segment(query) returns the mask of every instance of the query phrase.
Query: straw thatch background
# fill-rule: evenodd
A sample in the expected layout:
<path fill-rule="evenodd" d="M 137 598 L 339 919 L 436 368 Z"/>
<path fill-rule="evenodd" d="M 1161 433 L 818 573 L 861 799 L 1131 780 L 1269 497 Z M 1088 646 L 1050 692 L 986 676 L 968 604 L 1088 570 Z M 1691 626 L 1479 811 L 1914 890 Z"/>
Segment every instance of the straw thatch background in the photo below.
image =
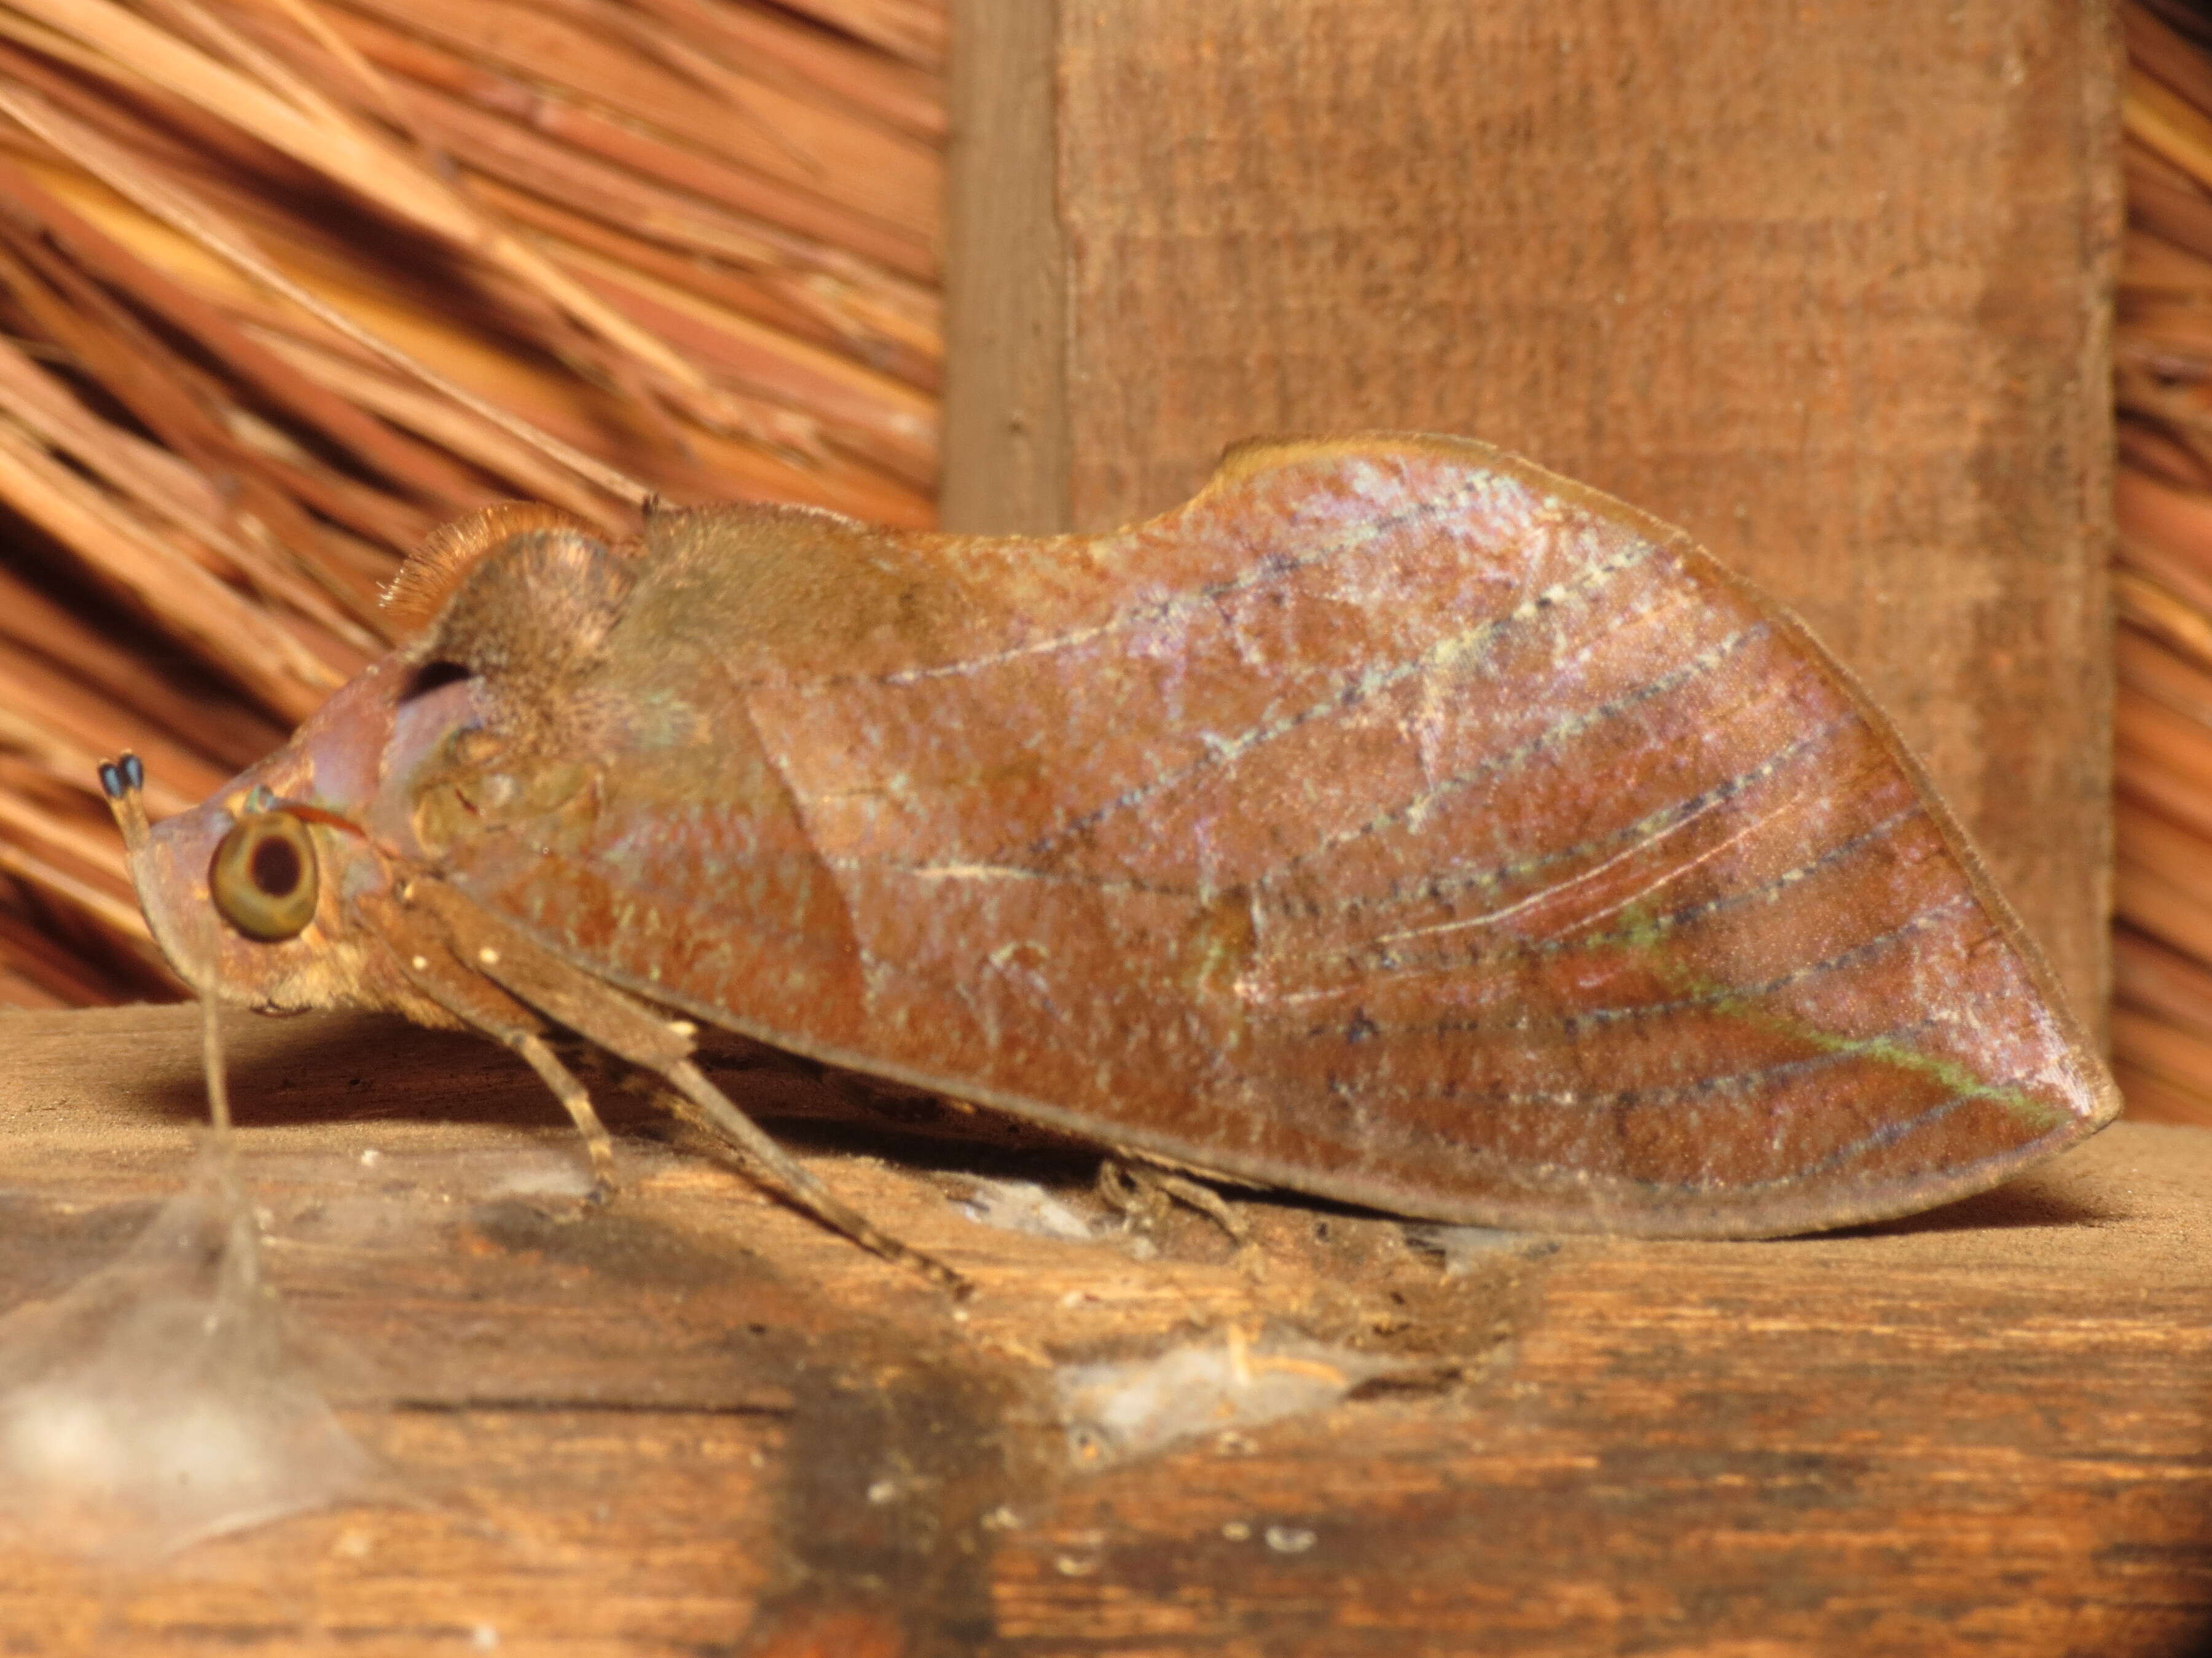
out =
<path fill-rule="evenodd" d="M 2116 791 L 2115 1062 L 2132 1114 L 2212 1124 L 2212 21 L 2182 0 L 2131 1 L 2122 9 L 2130 60 L 2124 136 L 2130 213 L 2115 340 L 2121 463 L 2118 477 Z"/>
<path fill-rule="evenodd" d="M 648 490 L 681 502 L 750 495 L 915 525 L 932 517 L 940 352 L 938 288 L 945 18 L 937 0 L 0 0 L 0 1005 L 47 1006 L 175 994 L 140 922 L 93 768 L 125 746 L 144 756 L 155 815 L 207 795 L 388 644 L 378 587 L 428 527 L 482 502 L 517 496 L 550 500 L 617 531 Z"/>

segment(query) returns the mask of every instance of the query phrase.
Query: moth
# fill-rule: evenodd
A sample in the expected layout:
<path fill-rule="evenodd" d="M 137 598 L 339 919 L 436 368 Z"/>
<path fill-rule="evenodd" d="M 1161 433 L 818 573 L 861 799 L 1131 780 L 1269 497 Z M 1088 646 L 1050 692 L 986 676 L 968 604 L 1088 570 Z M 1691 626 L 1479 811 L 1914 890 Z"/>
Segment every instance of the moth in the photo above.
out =
<path fill-rule="evenodd" d="M 134 758 L 104 768 L 149 922 L 179 974 L 209 994 L 269 1011 L 351 1006 L 483 1033 L 520 1054 L 568 1109 L 605 1173 L 608 1137 L 550 1036 L 577 1037 L 656 1076 L 726 1134 L 760 1178 L 864 1246 L 907 1256 L 749 1121 L 694 1058 L 702 1023 L 826 1063 L 1014 1114 L 1127 1157 L 1418 1218 L 1513 1228 L 1719 1238 L 1796 1233 L 1899 1215 L 1984 1188 L 2084 1138 L 2117 1114 L 2117 1090 L 1960 829 L 1882 715 L 1796 619 L 1668 526 L 1601 494 L 1469 440 L 1376 434 L 1240 446 L 1185 507 L 1112 534 L 995 538 L 884 530 L 820 511 L 746 503 L 658 511 L 621 546 L 550 508 L 507 505 L 450 525 L 399 572 L 390 601 L 419 631 L 333 696 L 289 744 L 196 809 L 149 826 Z"/>

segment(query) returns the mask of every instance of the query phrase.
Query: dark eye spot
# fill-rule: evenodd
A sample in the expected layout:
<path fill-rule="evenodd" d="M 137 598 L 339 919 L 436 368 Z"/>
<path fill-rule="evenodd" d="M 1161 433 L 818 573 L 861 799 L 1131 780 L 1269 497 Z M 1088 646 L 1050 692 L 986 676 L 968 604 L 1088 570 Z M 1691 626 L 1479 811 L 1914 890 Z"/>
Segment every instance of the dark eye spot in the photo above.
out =
<path fill-rule="evenodd" d="M 460 663 L 445 659 L 438 659 L 426 663 L 417 670 L 398 700 L 403 704 L 428 694 L 445 686 L 472 677 L 472 671 Z"/>
<path fill-rule="evenodd" d="M 244 815 L 223 837 L 210 861 L 209 894 L 226 921 L 245 937 L 266 944 L 295 938 L 314 921 L 319 887 L 318 866 L 313 836 L 306 823 L 287 811 L 276 811 Z"/>
<path fill-rule="evenodd" d="M 303 872 L 298 850 L 288 841 L 273 837 L 262 839 L 253 848 L 250 864 L 251 877 L 257 888 L 270 897 L 285 897 L 297 889 Z"/>

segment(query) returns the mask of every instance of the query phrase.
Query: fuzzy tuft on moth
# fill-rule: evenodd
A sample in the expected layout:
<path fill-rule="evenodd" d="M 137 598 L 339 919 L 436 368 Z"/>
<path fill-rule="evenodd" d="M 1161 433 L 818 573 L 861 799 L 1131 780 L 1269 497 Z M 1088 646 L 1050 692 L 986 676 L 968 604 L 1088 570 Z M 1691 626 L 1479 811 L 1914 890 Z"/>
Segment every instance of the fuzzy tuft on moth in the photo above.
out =
<path fill-rule="evenodd" d="M 1667 525 L 1472 440 L 1381 434 L 1241 446 L 1183 507 L 1106 535 L 998 538 L 884 530 L 814 510 L 747 504 L 658 511 L 620 546 L 550 507 L 502 506 L 448 525 L 399 572 L 389 601 L 416 634 L 338 692 L 283 747 L 198 808 L 149 824 L 135 756 L 101 768 L 149 926 L 178 973 L 205 994 L 272 1012 L 348 1005 L 483 1033 L 520 1053 L 572 1114 L 604 1182 L 611 1151 L 585 1089 L 547 1042 L 564 1031 L 659 1077 L 720 1131 L 762 1181 L 863 1246 L 957 1282 L 854 1212 L 749 1121 L 693 1061 L 701 1025 L 1027 1120 L 1127 1156 L 1437 1222 L 1656 1236 L 1764 1237 L 1896 1217 L 1984 1189 L 2085 1138 L 2118 1114 L 2116 1088 L 1957 824 L 1880 712 L 1796 619 Z"/>

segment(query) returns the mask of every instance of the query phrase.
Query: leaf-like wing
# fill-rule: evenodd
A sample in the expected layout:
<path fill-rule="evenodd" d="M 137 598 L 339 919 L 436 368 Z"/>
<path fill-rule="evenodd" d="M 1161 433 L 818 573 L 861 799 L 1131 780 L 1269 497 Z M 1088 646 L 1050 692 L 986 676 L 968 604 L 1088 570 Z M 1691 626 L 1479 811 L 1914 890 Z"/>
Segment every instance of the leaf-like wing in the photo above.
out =
<path fill-rule="evenodd" d="M 1111 536 L 1006 540 L 892 534 L 770 514 L 741 537 L 680 525 L 642 561 L 598 708 L 597 771 L 553 819 L 526 815 L 452 847 L 453 879 L 584 966 L 748 1035 L 1228 1174 L 1418 1214 L 1504 1224 L 1721 1236 L 1801 1230 L 1907 1211 L 1985 1186 L 2110 1119 L 2117 1099 L 2025 936 L 1887 725 L 1796 622 L 1664 525 L 1483 446 L 1449 440 L 1378 438 L 1243 449 L 1187 507 Z"/>

